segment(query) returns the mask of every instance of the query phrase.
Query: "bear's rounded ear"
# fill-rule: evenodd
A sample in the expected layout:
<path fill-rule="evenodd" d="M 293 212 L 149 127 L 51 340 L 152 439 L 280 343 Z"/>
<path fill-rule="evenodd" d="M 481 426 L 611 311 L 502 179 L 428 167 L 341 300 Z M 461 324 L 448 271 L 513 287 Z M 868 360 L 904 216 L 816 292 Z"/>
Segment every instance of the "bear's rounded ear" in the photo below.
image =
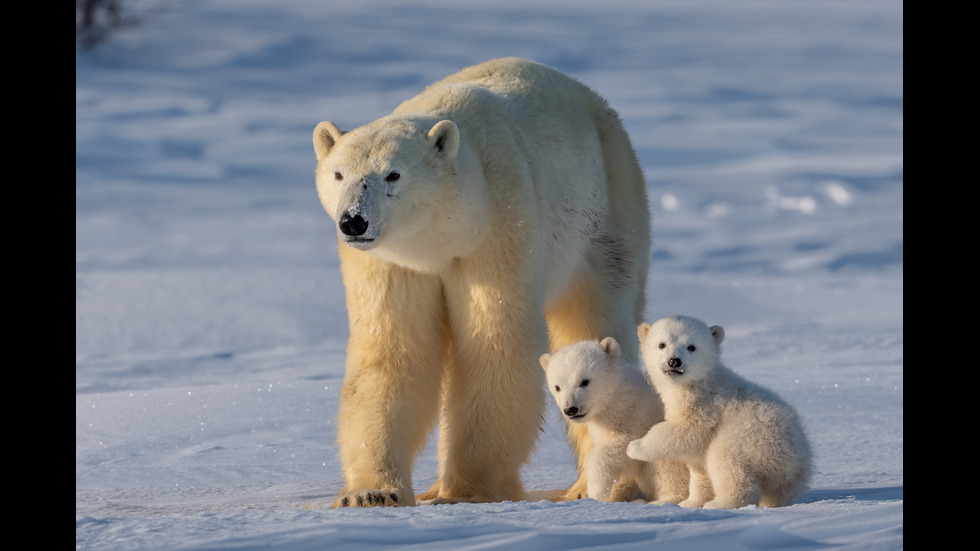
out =
<path fill-rule="evenodd" d="M 641 344 L 645 339 L 649 332 L 651 328 L 651 324 L 647 323 L 640 323 L 637 328 L 637 333 Z"/>
<path fill-rule="evenodd" d="M 545 371 L 547 370 L 547 367 L 550 361 L 550 354 L 546 353 L 542 355 L 541 355 L 539 359 L 540 364 Z"/>
<path fill-rule="evenodd" d="M 724 339 L 725 331 L 722 326 L 715 325 L 710 327 L 711 333 L 717 345 L 720 345 Z"/>
<path fill-rule="evenodd" d="M 439 154 L 443 155 L 448 159 L 453 159 L 458 151 L 459 143 L 459 131 L 457 126 L 451 120 L 442 120 L 435 124 L 427 134 L 427 138 L 432 146 Z"/>
<path fill-rule="evenodd" d="M 620 347 L 617 341 L 612 337 L 607 337 L 602 340 L 600 344 L 607 354 L 614 359 L 619 357 L 620 353 Z"/>
<path fill-rule="evenodd" d="M 325 157 L 335 145 L 343 133 L 335 124 L 329 121 L 323 121 L 316 126 L 313 135 L 313 143 L 317 161 Z"/>

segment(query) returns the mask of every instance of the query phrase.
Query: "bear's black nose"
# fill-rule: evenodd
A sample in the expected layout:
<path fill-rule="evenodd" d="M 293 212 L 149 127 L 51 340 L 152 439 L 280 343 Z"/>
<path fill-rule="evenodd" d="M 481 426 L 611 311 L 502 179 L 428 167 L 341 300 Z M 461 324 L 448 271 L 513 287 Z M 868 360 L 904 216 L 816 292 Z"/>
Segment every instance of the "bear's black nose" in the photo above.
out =
<path fill-rule="evenodd" d="M 339 222 L 339 227 L 342 233 L 348 236 L 354 237 L 362 235 L 366 232 L 369 223 L 359 214 L 352 217 L 349 213 L 344 212 Z"/>
<path fill-rule="evenodd" d="M 578 413 L 578 408 L 574 406 L 567 408 L 562 412 L 567 416 L 572 417 Z"/>
<path fill-rule="evenodd" d="M 679 358 L 675 357 L 669 359 L 667 363 L 669 367 L 673 368 L 677 368 L 681 367 L 682 363 L 682 362 Z"/>

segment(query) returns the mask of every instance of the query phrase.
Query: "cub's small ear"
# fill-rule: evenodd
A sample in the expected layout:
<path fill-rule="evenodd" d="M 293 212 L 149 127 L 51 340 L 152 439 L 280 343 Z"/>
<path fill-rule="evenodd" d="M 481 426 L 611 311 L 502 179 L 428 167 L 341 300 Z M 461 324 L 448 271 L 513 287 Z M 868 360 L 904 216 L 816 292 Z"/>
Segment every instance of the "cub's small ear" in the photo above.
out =
<path fill-rule="evenodd" d="M 427 138 L 432 146 L 438 154 L 443 155 L 448 159 L 452 159 L 456 156 L 459 146 L 459 131 L 457 125 L 450 120 L 442 120 L 434 125 L 427 134 Z"/>
<path fill-rule="evenodd" d="M 617 341 L 612 337 L 607 337 L 602 340 L 600 344 L 605 351 L 610 357 L 614 359 L 619 357 L 620 353 L 620 347 Z"/>
<path fill-rule="evenodd" d="M 724 339 L 725 331 L 722 326 L 715 325 L 710 327 L 711 333 L 717 345 L 720 345 Z"/>
<path fill-rule="evenodd" d="M 651 328 L 651 324 L 647 323 L 640 323 L 637 328 L 637 333 L 641 344 L 645 339 L 649 332 Z"/>
<path fill-rule="evenodd" d="M 550 354 L 548 353 L 544 353 L 546 354 L 541 355 L 539 359 L 540 364 L 545 371 L 547 370 L 547 367 L 550 361 Z"/>
<path fill-rule="evenodd" d="M 329 121 L 323 121 L 316 126 L 313 135 L 313 143 L 317 161 L 325 157 L 335 145 L 343 133 L 335 124 Z"/>

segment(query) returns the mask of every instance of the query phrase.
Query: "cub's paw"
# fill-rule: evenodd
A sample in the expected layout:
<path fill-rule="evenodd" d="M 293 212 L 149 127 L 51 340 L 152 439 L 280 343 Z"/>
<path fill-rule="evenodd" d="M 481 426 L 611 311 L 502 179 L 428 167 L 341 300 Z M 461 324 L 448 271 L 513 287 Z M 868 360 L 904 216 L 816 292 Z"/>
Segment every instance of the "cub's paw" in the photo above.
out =
<path fill-rule="evenodd" d="M 686 499 L 684 496 L 671 496 L 659 497 L 659 495 L 657 499 L 649 502 L 651 504 L 657 505 L 670 504 L 677 505 Z"/>
<path fill-rule="evenodd" d="M 414 496 L 411 502 L 407 502 L 399 492 L 390 490 L 359 490 L 357 491 L 343 492 L 338 496 L 331 508 L 348 507 L 402 506 L 411 505 L 415 505 Z"/>
<path fill-rule="evenodd" d="M 629 458 L 636 460 L 643 461 L 648 461 L 643 451 L 641 440 L 637 439 L 639 440 L 634 440 L 629 443 L 626 449 L 626 453 Z"/>
<path fill-rule="evenodd" d="M 717 497 L 704 503 L 703 508 L 708 509 L 737 509 L 754 504 L 749 501 L 745 500 L 729 499 Z"/>
<path fill-rule="evenodd" d="M 682 501 L 677 505 L 684 508 L 700 508 L 705 504 L 704 500 L 698 499 L 693 499 L 689 498 Z"/>

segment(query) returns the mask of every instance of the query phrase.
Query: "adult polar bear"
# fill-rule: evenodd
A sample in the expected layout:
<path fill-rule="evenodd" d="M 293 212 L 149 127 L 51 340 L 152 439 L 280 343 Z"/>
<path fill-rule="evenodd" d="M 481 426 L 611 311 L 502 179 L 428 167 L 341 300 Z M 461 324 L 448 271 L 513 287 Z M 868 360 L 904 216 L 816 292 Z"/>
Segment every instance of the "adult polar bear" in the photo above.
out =
<path fill-rule="evenodd" d="M 642 321 L 651 241 L 649 209 L 644 176 L 618 114 L 594 90 L 543 64 L 507 57 L 469 67 L 434 84 L 380 119 L 345 133 L 326 120 L 313 131 L 317 191 L 327 213 L 337 222 L 341 271 L 345 288 L 350 334 L 338 422 L 338 443 L 346 484 L 333 506 L 416 505 L 411 470 L 438 418 L 439 422 L 439 480 L 420 498 L 440 502 L 521 500 L 524 496 L 520 472 L 535 447 L 547 401 L 538 356 L 575 342 L 611 336 L 618 339 L 629 362 L 639 361 L 635 327 Z M 581 424 L 567 427 L 581 475 L 563 497 L 585 497 L 584 462 L 592 446 Z"/>

